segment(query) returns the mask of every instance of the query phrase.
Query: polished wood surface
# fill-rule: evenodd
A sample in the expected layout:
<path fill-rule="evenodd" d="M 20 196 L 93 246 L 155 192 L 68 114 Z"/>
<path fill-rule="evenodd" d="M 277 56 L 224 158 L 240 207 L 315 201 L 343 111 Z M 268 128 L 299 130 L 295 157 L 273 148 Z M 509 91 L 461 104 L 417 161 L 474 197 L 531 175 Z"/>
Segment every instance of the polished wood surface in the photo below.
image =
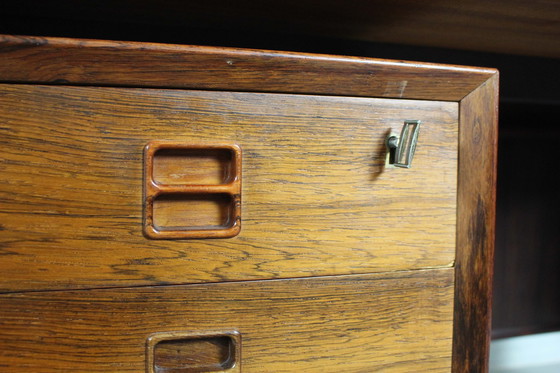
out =
<path fill-rule="evenodd" d="M 453 311 L 453 268 L 360 276 L 348 276 L 305 279 L 140 288 L 26 293 L 0 296 L 0 369 L 12 372 L 139 372 L 145 369 L 146 342 L 154 333 L 177 332 L 185 334 L 209 331 L 236 330 L 241 334 L 241 371 L 246 372 L 414 372 L 449 372 L 451 364 L 451 338 Z"/>
<path fill-rule="evenodd" d="M 108 41 L 6 36 L 0 36 L 0 81 L 63 84 L 107 85 L 251 91 L 298 93 L 459 101 L 493 74 L 495 70 L 411 62 L 406 62 L 334 56 L 239 49 Z"/>
<path fill-rule="evenodd" d="M 1 86 L 3 173 L 8 182 L 2 186 L 0 238 L 5 250 L 11 254 L 0 257 L 3 291 L 36 290 L 278 278 L 388 271 L 452 266 L 455 258 L 457 146 L 457 104 L 444 102 L 268 94 L 19 85 Z M 147 239 L 142 235 L 143 187 L 143 146 L 155 139 L 189 143 L 233 142 L 243 148 L 242 230 L 234 238 L 168 241 Z M 412 169 L 385 168 L 385 139 L 390 132 L 399 133 L 405 118 L 423 120 Z M 160 213 L 174 213 L 171 207 L 163 206 Z M 200 215 L 213 213 L 212 205 Z"/>
<path fill-rule="evenodd" d="M 498 74 L 461 101 L 460 120 L 461 128 L 459 140 L 458 212 L 455 307 L 454 330 L 454 372 L 486 372 L 488 368 L 488 360 L 490 345 L 490 336 L 493 264 L 494 260 L 494 244 L 496 189 L 498 96 Z"/>
<path fill-rule="evenodd" d="M 27 217 L 13 220 L 27 228 L 0 232 L 10 238 L 2 248 L 10 271 L 3 271 L 4 291 L 85 287 L 189 282 L 180 266 L 188 262 L 203 281 L 232 281 L 230 263 L 237 263 L 233 271 L 247 279 L 282 277 L 275 269 L 283 265 L 293 276 L 313 276 L 327 273 L 308 271 L 317 262 L 329 273 L 394 271 L 370 276 L 382 293 L 398 286 L 388 279 L 398 275 L 411 280 L 425 273 L 455 273 L 453 345 L 453 371 L 487 371 L 491 266 L 493 252 L 494 182 L 497 79 L 496 70 L 417 64 L 376 60 L 221 49 L 56 39 L 3 37 L 0 79 L 8 83 L 22 82 L 30 85 L 6 84 L 2 88 L 5 139 L 19 144 L 6 154 L 18 158 L 3 161 L 2 167 L 13 167 L 1 201 L 26 201 L 4 214 L 9 218 L 12 212 Z M 385 247 L 399 248 L 371 255 L 369 241 L 347 234 L 346 227 L 355 227 L 355 216 L 334 222 L 334 230 L 313 227 L 318 239 L 312 242 L 299 233 L 292 237 L 279 222 L 274 228 L 282 241 L 296 238 L 315 247 L 307 251 L 296 245 L 285 250 L 271 249 L 258 262 L 249 255 L 231 256 L 232 250 L 214 245 L 221 240 L 209 240 L 205 250 L 224 265 L 212 267 L 200 251 L 169 249 L 172 242 L 151 240 L 149 247 L 135 246 L 142 219 L 136 207 L 128 202 L 142 196 L 141 187 L 129 187 L 142 184 L 141 156 L 135 151 L 156 137 L 166 125 L 177 137 L 159 140 L 191 140 L 183 129 L 204 128 L 214 122 L 233 132 L 211 130 L 223 142 L 252 137 L 254 149 L 244 153 L 244 196 L 252 190 L 251 183 L 275 182 L 282 187 L 281 200 L 267 205 L 265 217 L 273 216 L 279 206 L 291 206 L 290 219 L 336 219 L 332 209 L 316 214 L 326 202 L 339 201 L 340 188 L 354 191 L 337 208 L 366 218 L 368 207 L 396 206 L 380 212 L 406 216 L 405 222 L 430 221 L 440 229 L 439 221 L 406 209 L 428 207 L 431 197 L 424 200 L 411 197 L 425 187 L 434 192 L 448 184 L 451 172 L 440 172 L 439 163 L 452 155 L 453 172 L 459 172 L 457 218 L 444 243 L 450 250 L 423 242 L 417 243 L 415 260 L 400 251 L 421 236 L 437 238 L 428 230 L 403 235 L 401 219 L 385 220 L 382 234 L 371 219 L 358 220 L 367 236 L 376 242 L 385 236 L 399 239 Z M 412 168 L 428 177 L 415 179 L 409 172 L 406 187 L 392 188 L 402 176 L 383 166 L 384 136 L 379 136 L 380 128 L 399 132 L 402 114 L 421 113 L 446 130 L 429 133 L 428 139 L 456 146 L 441 158 L 439 146 L 419 147 Z M 8 309 L 16 297 L 69 296 L 64 303 L 85 306 L 89 297 L 105 291 L 128 295 L 128 304 L 143 290 L 173 291 L 168 287 L 61 292 L 35 292 L 6 295 Z M 302 93 L 306 95 L 72 87 L 85 84 L 192 88 L 285 93 Z M 305 148 L 266 142 L 271 133 L 297 133 Z M 441 339 L 429 331 L 413 331 L 422 341 L 415 353 L 422 352 Z M 340 239 L 340 243 L 361 243 L 366 249 L 348 246 L 323 249 L 320 244 L 324 237 Z M 244 199 L 243 219 L 266 233 L 267 220 L 250 220 L 253 211 Z M 181 264 L 165 273 L 176 273 L 171 281 L 157 282 L 158 269 L 173 261 Z M 399 300 L 383 322 L 398 321 L 407 300 Z M 317 199 L 315 205 L 303 207 L 298 181 Z M 312 94 L 389 97 L 435 100 L 427 101 L 316 96 Z M 358 317 L 365 319 L 386 303 L 380 299 Z M 35 255 L 47 255 L 66 250 L 67 255 L 40 262 Z M 336 296 L 352 297 L 356 287 L 337 288 Z M 413 358 L 401 371 L 417 371 L 419 358 Z M 21 165 L 34 176 L 33 183 L 15 171 Z M 328 317 L 309 328 L 317 331 L 329 326 Z M 270 147 L 284 151 L 283 157 L 269 159 Z M 412 263 L 427 263 L 413 271 L 399 271 Z M 115 160 L 129 171 L 106 169 Z M 405 194 L 415 201 L 399 205 L 398 195 Z M 388 187 L 371 194 L 370 184 L 382 184 Z M 19 304 L 20 315 L 33 308 L 31 303 Z M 104 268 L 87 262 L 101 263 L 110 256 L 112 264 Z M 448 362 L 434 365 L 434 370 L 449 371 Z M 264 202 L 274 189 L 253 196 Z M 373 352 L 362 346 L 355 349 L 362 357 Z M 378 334 L 390 339 L 399 327 Z M 125 49 L 126 59 L 117 58 L 119 45 Z M 83 187 L 73 188 L 91 181 L 86 200 Z M 358 78 L 365 74 L 373 79 L 371 85 Z M 245 163 L 247 156 L 256 161 L 253 169 Z M 71 242 L 60 238 L 85 233 Z M 23 356 L 16 365 L 34 364 Z M 50 188 L 33 188 L 36 182 L 46 186 L 55 179 Z M 266 286 L 293 280 L 268 280 Z M 142 55 L 151 55 L 156 56 L 149 65 Z M 338 136 L 324 138 L 323 128 Z M 108 230 L 121 232 L 116 242 Z M 101 215 L 105 216 L 92 226 L 87 223 Z M 71 317 L 53 323 L 66 326 Z M 172 67 L 182 75 L 172 80 Z M 79 245 L 98 240 L 86 250 Z M 247 223 L 238 238 L 224 240 L 234 242 L 245 234 Z M 114 250 L 115 244 L 123 243 L 124 251 Z M 425 271 L 435 261 L 439 269 Z M 321 164 L 326 156 L 337 162 Z M 60 191 L 73 197 L 60 200 Z M 377 361 L 375 356 L 366 356 L 363 361 Z M 163 79 L 152 69 L 147 66 L 157 66 Z M 130 63 L 131 56 L 139 57 L 136 65 Z M 126 110 L 114 112 L 120 102 Z M 61 201 L 68 210 L 56 210 Z M 285 175 L 268 171 L 285 169 Z M 138 324 L 128 323 L 127 328 L 134 330 Z M 384 125 L 371 127 L 373 119 Z M 295 269 L 290 266 L 295 259 L 300 265 Z M 355 287 L 361 277 L 351 277 Z M 221 293 L 220 300 L 234 299 Z M 99 145 L 95 153 L 86 148 Z M 40 81 L 51 86 L 33 86 Z M 99 192 L 111 199 L 102 201 Z M 186 63 L 191 58 L 201 65 Z M 335 182 L 329 173 L 339 174 Z M 127 126 L 115 129 L 116 122 Z M 188 297 L 181 300 L 189 308 Z M 450 328 L 442 339 L 450 338 Z M 434 302 L 443 299 L 432 294 Z M 46 303 L 55 306 L 54 297 Z M 213 53 L 219 62 L 212 64 Z M 231 118 L 246 118 L 245 123 Z M 153 130 L 143 131 L 148 123 Z M 22 136 L 30 141 L 15 141 Z M 208 164 L 223 164 L 213 159 Z M 356 371 L 371 371 L 361 366 Z M 297 256 L 287 254 L 299 249 Z M 302 314 L 290 316 L 296 321 Z"/>

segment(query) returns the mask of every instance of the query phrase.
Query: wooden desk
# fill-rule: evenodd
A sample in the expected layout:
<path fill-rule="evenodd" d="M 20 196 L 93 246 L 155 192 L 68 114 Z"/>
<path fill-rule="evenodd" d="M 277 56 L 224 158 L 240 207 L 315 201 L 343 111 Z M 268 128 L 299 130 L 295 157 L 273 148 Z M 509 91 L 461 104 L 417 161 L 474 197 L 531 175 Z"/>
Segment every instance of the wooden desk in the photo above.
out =
<path fill-rule="evenodd" d="M 217 48 L 4 36 L 0 43 L 0 87 L 3 184 L 1 190 L 1 282 L 2 363 L 9 371 L 111 371 L 188 372 L 219 371 L 290 372 L 413 371 L 484 371 L 487 366 L 494 217 L 497 74 L 495 70 L 380 60 Z M 422 121 L 412 168 L 387 166 L 387 136 L 400 132 L 405 120 Z M 165 234 L 196 231 L 196 238 Z"/>

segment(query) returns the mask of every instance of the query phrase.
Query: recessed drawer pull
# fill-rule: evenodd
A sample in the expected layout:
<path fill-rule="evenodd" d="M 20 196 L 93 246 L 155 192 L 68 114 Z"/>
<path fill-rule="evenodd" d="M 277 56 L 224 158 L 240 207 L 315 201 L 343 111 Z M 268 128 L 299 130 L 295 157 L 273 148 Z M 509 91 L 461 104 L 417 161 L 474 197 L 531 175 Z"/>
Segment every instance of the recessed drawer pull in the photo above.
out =
<path fill-rule="evenodd" d="M 147 341 L 147 373 L 191 373 L 216 372 L 239 373 L 241 369 L 241 335 L 235 331 L 227 331 L 225 332 L 174 332 L 158 333 L 149 337 Z"/>
<path fill-rule="evenodd" d="M 152 141 L 144 149 L 144 233 L 148 238 L 155 239 L 227 238 L 236 236 L 240 232 L 241 216 L 241 148 L 234 144 L 186 144 L 164 141 Z"/>
<path fill-rule="evenodd" d="M 410 168 L 416 147 L 421 120 L 405 120 L 400 136 L 391 133 L 387 138 L 386 142 L 388 150 L 388 164 L 397 167 L 406 168 Z"/>

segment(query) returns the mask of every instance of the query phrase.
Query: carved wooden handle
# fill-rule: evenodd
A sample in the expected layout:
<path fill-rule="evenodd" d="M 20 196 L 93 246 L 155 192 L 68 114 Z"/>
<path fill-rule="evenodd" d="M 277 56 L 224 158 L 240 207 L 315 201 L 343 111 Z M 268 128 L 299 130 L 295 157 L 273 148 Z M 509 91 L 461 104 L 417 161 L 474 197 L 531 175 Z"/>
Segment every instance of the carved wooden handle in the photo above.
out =
<path fill-rule="evenodd" d="M 186 144 L 164 141 L 152 141 L 145 147 L 144 158 L 144 234 L 151 239 L 228 238 L 239 234 L 241 226 L 241 148 L 235 144 Z"/>

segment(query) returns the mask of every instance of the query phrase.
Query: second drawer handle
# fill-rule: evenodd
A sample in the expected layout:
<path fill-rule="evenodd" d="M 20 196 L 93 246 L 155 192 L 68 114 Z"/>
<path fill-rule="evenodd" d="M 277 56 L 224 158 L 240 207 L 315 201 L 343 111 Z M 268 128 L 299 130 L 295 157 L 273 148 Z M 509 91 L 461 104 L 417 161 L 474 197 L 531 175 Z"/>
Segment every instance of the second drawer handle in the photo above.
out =
<path fill-rule="evenodd" d="M 241 369 L 241 335 L 236 331 L 221 331 L 217 332 L 167 332 L 152 334 L 147 341 L 147 372 L 152 373 L 191 373 L 216 372 L 239 373 Z"/>

